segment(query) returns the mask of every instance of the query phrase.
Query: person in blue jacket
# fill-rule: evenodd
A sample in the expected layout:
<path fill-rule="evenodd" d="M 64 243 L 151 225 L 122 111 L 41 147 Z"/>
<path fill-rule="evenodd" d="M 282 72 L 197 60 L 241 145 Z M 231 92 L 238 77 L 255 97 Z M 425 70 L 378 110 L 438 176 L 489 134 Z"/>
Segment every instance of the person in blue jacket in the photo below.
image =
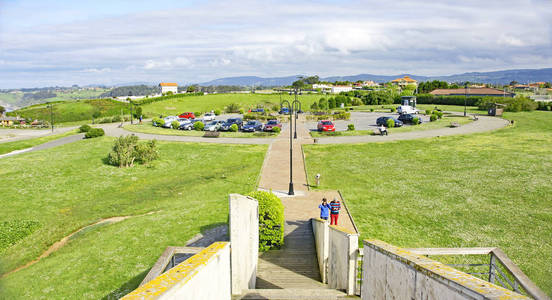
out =
<path fill-rule="evenodd" d="M 320 218 L 324 220 L 328 220 L 330 212 L 330 205 L 327 203 L 327 199 L 325 198 L 322 199 L 322 204 L 319 205 L 320 213 Z"/>

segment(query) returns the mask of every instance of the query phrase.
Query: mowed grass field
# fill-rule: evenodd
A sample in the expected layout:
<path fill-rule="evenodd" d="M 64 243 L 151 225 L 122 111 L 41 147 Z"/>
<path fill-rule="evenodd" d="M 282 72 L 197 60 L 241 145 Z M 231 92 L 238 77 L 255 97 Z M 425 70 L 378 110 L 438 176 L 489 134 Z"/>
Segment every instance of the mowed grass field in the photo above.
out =
<path fill-rule="evenodd" d="M 233 103 L 237 104 L 246 111 L 250 108 L 253 109 L 258 105 L 270 108 L 275 105 L 279 105 L 280 101 L 280 95 L 276 94 L 211 94 L 202 96 L 189 96 L 161 101 L 155 102 L 148 104 L 142 105 L 143 110 L 149 116 L 166 115 L 177 115 L 184 112 L 206 112 L 219 109 L 223 111 L 225 107 Z M 309 109 L 312 103 L 319 100 L 323 96 L 318 94 L 305 94 L 297 97 L 301 103 L 303 111 Z M 294 96 L 286 94 L 281 95 L 281 100 L 287 100 L 291 103 L 294 99 Z"/>
<path fill-rule="evenodd" d="M 247 193 L 254 190 L 266 150 L 267 145 L 221 145 L 159 142 L 161 158 L 150 166 L 138 165 L 132 168 L 118 168 L 103 163 L 113 143 L 113 138 L 104 137 L 95 139 L 84 140 L 51 149 L 0 159 L 1 190 L 0 231 L 9 233 L 0 240 L 0 274 L 4 274 L 35 259 L 53 244 L 76 230 L 105 218 L 117 216 L 133 216 L 121 222 L 88 228 L 71 238 L 66 245 L 34 265 L 0 278 L 0 298 L 43 299 L 59 298 L 78 299 L 118 298 L 136 287 L 167 246 L 184 246 L 186 241 L 201 231 L 217 225 L 227 223 L 228 193 Z"/>
<path fill-rule="evenodd" d="M 47 142 L 51 141 L 78 133 L 78 129 L 74 129 L 63 133 L 34 138 L 23 140 L 8 142 L 0 143 L 0 155 L 8 153 L 16 150 L 20 150 L 33 147 Z"/>
<path fill-rule="evenodd" d="M 552 113 L 535 111 L 519 113 L 507 113 L 506 117 L 515 121 L 515 126 L 488 133 L 394 142 L 345 145 L 304 145 L 309 176 L 318 173 L 322 174 L 321 189 L 337 189 L 341 191 L 359 228 L 362 238 L 376 238 L 401 247 L 500 247 L 545 293 L 552 294 L 552 179 Z"/>

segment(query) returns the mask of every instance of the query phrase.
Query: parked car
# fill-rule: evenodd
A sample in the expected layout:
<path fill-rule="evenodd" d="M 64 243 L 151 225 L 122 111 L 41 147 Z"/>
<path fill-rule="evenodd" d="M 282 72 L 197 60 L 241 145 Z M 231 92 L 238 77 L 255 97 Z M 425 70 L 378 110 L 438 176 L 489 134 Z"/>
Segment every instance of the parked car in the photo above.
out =
<path fill-rule="evenodd" d="M 282 124 L 277 120 L 269 120 L 264 126 L 264 131 L 272 131 L 274 127 L 279 127 L 280 129 L 282 128 Z"/>
<path fill-rule="evenodd" d="M 213 113 L 206 113 L 203 115 L 203 119 L 206 121 L 210 121 L 215 120 L 216 115 Z"/>
<path fill-rule="evenodd" d="M 283 107 L 279 112 L 281 114 L 288 114 L 290 113 L 288 108 L 287 107 Z"/>
<path fill-rule="evenodd" d="M 244 124 L 242 130 L 244 131 L 251 132 L 258 131 L 262 131 L 263 127 L 263 124 L 260 122 L 256 120 L 250 120 L 252 121 L 248 121 L 245 125 Z"/>
<path fill-rule="evenodd" d="M 411 114 L 402 114 L 397 118 L 404 123 L 412 123 L 412 121 L 414 118 L 418 118 L 420 124 L 422 123 L 422 119 L 419 117 L 415 115 Z"/>
<path fill-rule="evenodd" d="M 240 118 L 230 118 L 221 126 L 221 130 L 224 131 L 228 131 L 233 124 L 237 124 L 239 130 L 242 129 L 243 123 L 242 119 Z"/>
<path fill-rule="evenodd" d="M 394 122 L 394 127 L 399 127 L 403 126 L 403 122 L 390 116 L 381 116 L 383 117 L 379 117 L 376 121 L 376 125 L 379 126 L 383 126 L 387 127 L 387 121 L 388 119 L 392 119 Z"/>
<path fill-rule="evenodd" d="M 193 128 L 193 121 L 192 123 L 189 119 L 183 118 L 181 119 L 179 119 L 179 121 L 180 125 L 178 129 L 183 130 L 192 130 Z"/>
<path fill-rule="evenodd" d="M 265 112 L 264 108 L 255 108 L 257 109 L 252 109 L 251 112 L 265 113 L 263 112 Z"/>
<path fill-rule="evenodd" d="M 204 131 L 219 131 L 224 123 L 224 121 L 218 120 L 219 121 L 215 120 L 210 122 L 206 124 L 205 123 Z"/>
<path fill-rule="evenodd" d="M 195 116 L 193 112 L 186 112 L 181 114 L 177 117 L 182 118 L 191 119 L 195 119 Z"/>
<path fill-rule="evenodd" d="M 321 120 L 323 121 L 319 121 L 317 127 L 318 131 L 324 131 L 329 132 L 327 131 L 335 132 L 335 127 L 333 123 L 329 120 Z"/>
<path fill-rule="evenodd" d="M 172 122 L 174 121 L 178 121 L 179 119 L 178 117 L 174 116 L 168 116 L 163 119 L 164 121 L 164 125 L 163 123 L 162 127 L 167 128 L 172 128 Z"/>

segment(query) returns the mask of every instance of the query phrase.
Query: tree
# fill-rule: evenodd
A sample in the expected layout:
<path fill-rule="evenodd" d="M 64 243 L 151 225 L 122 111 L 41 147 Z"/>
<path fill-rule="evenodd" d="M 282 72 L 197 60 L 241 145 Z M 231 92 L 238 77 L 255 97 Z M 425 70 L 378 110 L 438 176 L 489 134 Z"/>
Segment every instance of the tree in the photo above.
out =
<path fill-rule="evenodd" d="M 518 83 L 518 82 L 514 80 L 510 82 L 509 85 L 512 86 L 519 84 Z"/>
<path fill-rule="evenodd" d="M 299 89 L 303 88 L 305 84 L 303 80 L 304 79 L 300 79 L 292 83 L 292 87 L 298 89 Z"/>
<path fill-rule="evenodd" d="M 3 115 L 5 113 L 6 109 L 2 106 L 0 106 L 0 115 Z"/>
<path fill-rule="evenodd" d="M 186 88 L 186 92 L 191 93 L 195 92 L 199 90 L 199 87 L 195 85 L 191 85 Z"/>
<path fill-rule="evenodd" d="M 303 80 L 305 82 L 303 83 L 310 84 L 315 84 L 319 82 L 319 76 L 317 75 L 312 76 L 308 77 Z"/>

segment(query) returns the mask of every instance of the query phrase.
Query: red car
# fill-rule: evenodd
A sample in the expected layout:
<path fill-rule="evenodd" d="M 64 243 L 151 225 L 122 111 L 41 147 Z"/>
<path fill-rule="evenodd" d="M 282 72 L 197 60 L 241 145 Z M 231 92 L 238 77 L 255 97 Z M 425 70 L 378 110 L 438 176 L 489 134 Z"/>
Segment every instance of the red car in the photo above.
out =
<path fill-rule="evenodd" d="M 195 119 L 195 116 L 193 112 L 186 112 L 181 114 L 177 117 L 182 118 L 191 119 Z"/>
<path fill-rule="evenodd" d="M 323 121 L 319 121 L 317 127 L 318 131 L 328 131 L 335 132 L 335 127 L 333 123 L 329 120 L 321 120 Z"/>
<path fill-rule="evenodd" d="M 269 120 L 264 126 L 264 131 L 272 131 L 274 127 L 279 127 L 280 129 L 282 128 L 282 124 L 277 120 Z"/>

